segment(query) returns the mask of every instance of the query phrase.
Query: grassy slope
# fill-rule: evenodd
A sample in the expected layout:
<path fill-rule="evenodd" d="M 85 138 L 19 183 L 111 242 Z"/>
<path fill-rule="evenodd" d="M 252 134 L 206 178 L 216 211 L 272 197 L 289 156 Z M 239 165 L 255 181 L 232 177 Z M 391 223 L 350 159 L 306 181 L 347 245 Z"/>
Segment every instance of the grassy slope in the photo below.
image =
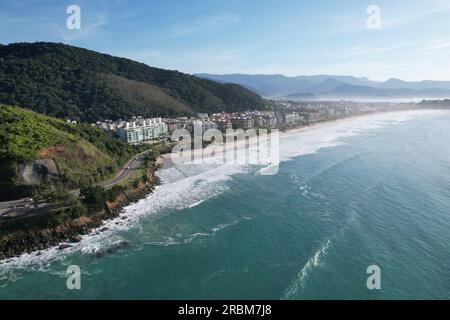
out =
<path fill-rule="evenodd" d="M 2 164 L 1 173 L 0 192 L 15 185 L 15 178 L 18 164 L 35 159 L 53 159 L 56 163 L 62 177 L 62 181 L 69 185 L 76 185 L 84 181 L 97 181 L 111 174 L 117 167 L 117 160 L 81 137 L 78 130 L 60 120 L 55 119 L 13 106 L 0 105 L 0 160 Z"/>

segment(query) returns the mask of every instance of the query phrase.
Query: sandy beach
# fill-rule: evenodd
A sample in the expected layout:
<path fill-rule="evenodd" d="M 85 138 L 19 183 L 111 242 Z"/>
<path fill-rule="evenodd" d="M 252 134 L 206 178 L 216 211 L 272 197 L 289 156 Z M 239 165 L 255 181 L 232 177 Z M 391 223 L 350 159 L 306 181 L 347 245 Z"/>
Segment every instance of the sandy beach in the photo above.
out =
<path fill-rule="evenodd" d="M 172 167 L 175 163 L 179 164 L 182 162 L 183 164 L 190 163 L 193 161 L 200 161 L 211 157 L 211 155 L 218 157 L 223 156 L 219 153 L 225 153 L 234 149 L 236 152 L 258 146 L 258 138 L 257 136 L 252 136 L 246 139 L 240 139 L 234 142 L 226 141 L 219 143 L 212 143 L 204 148 L 190 150 L 178 155 L 175 155 L 175 159 L 173 153 L 167 153 L 158 157 L 155 164 L 162 168 L 167 168 Z M 377 113 L 366 114 L 338 119 L 313 124 L 306 126 L 287 129 L 286 131 L 277 131 L 280 139 L 293 134 L 297 134 L 344 122 L 354 119 L 368 117 L 375 115 Z M 266 142 L 263 138 L 259 143 Z M 391 112 L 395 114 L 399 112 Z M 389 111 L 384 114 L 390 113 Z M 270 133 L 266 136 L 269 137 Z"/>

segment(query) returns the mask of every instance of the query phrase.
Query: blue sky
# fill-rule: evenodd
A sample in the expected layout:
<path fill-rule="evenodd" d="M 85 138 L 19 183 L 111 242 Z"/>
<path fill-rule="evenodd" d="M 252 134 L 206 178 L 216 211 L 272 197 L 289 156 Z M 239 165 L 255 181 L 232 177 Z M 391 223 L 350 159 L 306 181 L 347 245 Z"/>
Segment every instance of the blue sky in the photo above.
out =
<path fill-rule="evenodd" d="M 297 75 L 304 74 L 342 74 L 368 77 L 375 80 L 384 80 L 393 77 L 409 80 L 450 80 L 450 0 L 378 0 L 315 1 L 287 0 L 145 0 L 85 0 L 55 1 L 22 0 L 0 0 L 0 43 L 47 41 L 61 42 L 132 59 L 154 66 L 186 72 L 273 74 Z M 81 30 L 70 30 L 66 29 L 66 7 L 74 4 L 81 8 Z M 369 30 L 365 22 L 369 16 L 366 11 L 369 5 L 377 5 L 381 10 L 381 30 Z"/>

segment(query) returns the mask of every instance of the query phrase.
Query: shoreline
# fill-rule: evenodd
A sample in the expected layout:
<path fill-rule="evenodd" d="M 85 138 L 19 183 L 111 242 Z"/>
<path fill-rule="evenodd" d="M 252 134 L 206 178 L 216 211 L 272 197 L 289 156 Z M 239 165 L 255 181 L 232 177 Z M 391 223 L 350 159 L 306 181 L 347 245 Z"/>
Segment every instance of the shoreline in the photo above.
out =
<path fill-rule="evenodd" d="M 63 225 L 51 228 L 37 228 L 25 231 L 16 231 L 5 236 L 0 241 L 0 261 L 8 258 L 17 257 L 25 253 L 32 253 L 38 251 L 57 247 L 61 250 L 71 247 L 75 243 L 81 241 L 81 237 L 90 233 L 93 229 L 100 228 L 108 221 L 112 220 L 118 217 L 124 208 L 145 198 L 153 192 L 156 186 L 160 185 L 161 182 L 156 174 L 160 170 L 173 165 L 170 152 L 159 156 L 149 170 L 149 181 L 140 185 L 132 191 L 125 192 L 119 195 L 116 200 L 110 203 L 106 203 L 105 209 L 90 216 L 83 216 L 79 218 L 65 222 Z M 290 128 L 280 133 L 280 137 L 305 132 L 341 122 L 372 116 L 379 114 L 400 113 L 415 111 L 419 111 L 421 109 L 409 109 L 411 110 L 379 112 L 348 117 L 321 122 L 306 126 Z M 186 159 L 196 153 L 202 154 L 212 145 L 209 145 L 204 148 L 192 150 L 193 151 L 184 158 Z M 241 140 L 240 146 L 245 146 L 245 140 Z"/>
<path fill-rule="evenodd" d="M 142 199 L 151 194 L 160 181 L 156 174 L 159 167 L 156 162 L 149 170 L 149 178 L 147 182 L 141 184 L 132 190 L 123 192 L 112 202 L 105 202 L 105 208 L 90 215 L 84 215 L 75 219 L 69 219 L 62 224 L 54 227 L 34 228 L 27 230 L 20 230 L 14 231 L 2 237 L 0 241 L 0 262 L 6 259 L 18 257 L 26 253 L 31 253 L 56 247 L 60 250 L 72 247 L 72 245 L 82 240 L 82 236 L 89 234 L 92 230 L 102 227 L 106 221 L 114 219 L 118 217 L 125 207 Z"/>
<path fill-rule="evenodd" d="M 207 158 L 216 147 L 224 147 L 221 152 L 224 152 L 235 147 L 238 150 L 245 148 L 247 143 L 253 146 L 257 144 L 257 137 L 251 137 L 247 140 L 239 140 L 230 144 L 223 142 L 218 144 L 212 143 L 203 148 L 193 149 L 178 157 L 184 164 L 193 161 L 193 162 Z M 300 127 L 295 127 L 289 128 L 284 131 L 279 131 L 280 139 L 289 135 L 305 132 L 312 130 L 319 129 L 325 126 L 336 124 L 355 119 L 359 119 L 382 114 L 394 114 L 414 111 L 427 110 L 430 109 L 407 109 L 405 110 L 374 112 L 368 113 L 324 121 Z M 174 166 L 175 164 L 172 160 L 172 153 L 166 153 L 158 157 L 157 162 L 161 169 L 168 168 Z M 271 134 L 267 134 L 268 137 Z"/>

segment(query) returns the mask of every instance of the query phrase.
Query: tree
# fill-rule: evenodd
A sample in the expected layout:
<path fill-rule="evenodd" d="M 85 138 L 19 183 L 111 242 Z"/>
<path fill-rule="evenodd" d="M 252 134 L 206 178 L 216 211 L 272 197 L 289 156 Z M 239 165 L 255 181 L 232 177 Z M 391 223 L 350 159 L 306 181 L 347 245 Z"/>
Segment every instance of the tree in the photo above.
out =
<path fill-rule="evenodd" d="M 100 186 L 85 185 L 80 188 L 80 197 L 82 202 L 86 207 L 92 211 L 97 211 L 102 209 L 105 207 L 106 197 L 106 193 L 104 188 Z"/>
<path fill-rule="evenodd" d="M 140 181 L 141 180 L 137 179 L 133 181 L 132 186 L 132 187 L 136 189 L 137 188 L 139 187 Z"/>
<path fill-rule="evenodd" d="M 263 108 L 268 103 L 258 95 L 244 88 L 234 84 L 224 84 L 177 72 L 150 67 L 140 63 L 62 44 L 42 43 L 18 43 L 0 47 L 0 102 L 19 105 L 41 113 L 61 118 L 68 118 L 85 122 L 94 122 L 101 119 L 129 119 L 132 115 L 151 116 L 165 116 L 192 115 L 196 112 L 205 112 L 212 113 L 224 110 L 229 112 Z"/>

